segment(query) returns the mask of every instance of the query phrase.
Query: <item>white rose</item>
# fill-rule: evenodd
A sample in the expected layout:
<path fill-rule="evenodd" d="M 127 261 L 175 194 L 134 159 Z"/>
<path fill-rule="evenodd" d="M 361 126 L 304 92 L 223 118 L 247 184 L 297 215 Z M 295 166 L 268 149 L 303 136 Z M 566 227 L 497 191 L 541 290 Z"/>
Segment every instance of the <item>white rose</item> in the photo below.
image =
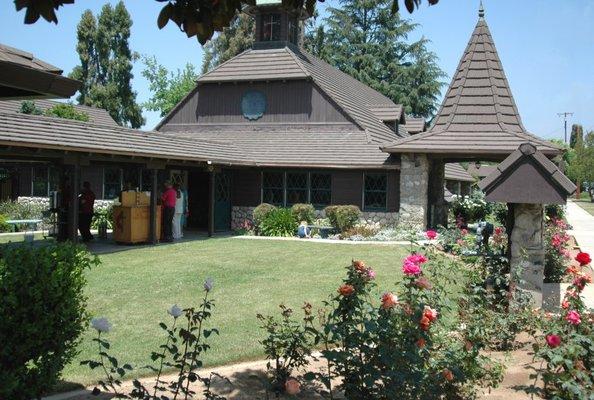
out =
<path fill-rule="evenodd" d="M 168 314 L 174 317 L 175 318 L 177 318 L 182 315 L 182 309 L 175 304 L 171 308 L 167 310 Z"/>
<path fill-rule="evenodd" d="M 110 331 L 112 326 L 111 325 L 107 319 L 108 318 L 101 317 L 103 318 L 93 318 L 91 321 L 91 326 L 99 332 L 104 333 L 106 333 Z"/>
<path fill-rule="evenodd" d="M 203 288 L 204 286 L 204 290 L 208 292 L 212 290 L 214 283 L 214 282 L 212 278 L 207 278 L 204 283 Z"/>

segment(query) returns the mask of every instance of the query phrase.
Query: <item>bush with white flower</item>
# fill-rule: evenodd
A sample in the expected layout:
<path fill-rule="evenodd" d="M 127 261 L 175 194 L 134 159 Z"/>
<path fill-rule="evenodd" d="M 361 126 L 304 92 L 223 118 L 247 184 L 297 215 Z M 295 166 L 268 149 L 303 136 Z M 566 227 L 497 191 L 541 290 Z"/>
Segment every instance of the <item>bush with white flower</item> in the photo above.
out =
<path fill-rule="evenodd" d="M 486 201 L 484 192 L 476 190 L 469 195 L 464 196 L 456 195 L 452 195 L 452 201 L 450 204 L 450 209 L 455 220 L 462 220 L 464 224 L 483 220 L 491 213 L 493 205 Z"/>
<path fill-rule="evenodd" d="M 153 384 L 148 386 L 137 380 L 133 380 L 133 388 L 127 395 L 121 388 L 122 380 L 134 368 L 129 364 L 122 364 L 113 356 L 109 354 L 110 344 L 104 337 L 113 328 L 106 317 L 95 318 L 91 319 L 91 327 L 97 331 L 97 337 L 92 340 L 98 344 L 98 359 L 81 361 L 81 364 L 86 365 L 91 369 L 100 368 L 105 372 L 105 379 L 99 381 L 98 386 L 93 390 L 93 394 L 98 395 L 102 391 L 110 393 L 117 398 L 130 398 L 147 400 L 168 399 L 166 398 L 195 399 L 196 394 L 192 388 L 191 383 L 198 381 L 204 385 L 203 398 L 209 400 L 224 400 L 224 398 L 215 394 L 211 390 L 211 385 L 214 377 L 224 378 L 212 373 L 205 376 L 200 374 L 199 370 L 202 365 L 201 356 L 210 349 L 207 339 L 213 334 L 219 334 L 217 329 L 204 326 L 210 318 L 214 301 L 208 297 L 214 286 L 214 281 L 210 277 L 203 282 L 204 294 L 200 306 L 196 308 L 192 307 L 183 309 L 176 304 L 169 308 L 166 312 L 174 319 L 169 326 L 162 322 L 158 325 L 166 332 L 165 343 L 158 347 L 162 350 L 152 352 L 150 358 L 154 364 L 147 367 L 157 374 Z M 164 368 L 174 369 L 176 378 L 169 382 L 161 379 Z"/>

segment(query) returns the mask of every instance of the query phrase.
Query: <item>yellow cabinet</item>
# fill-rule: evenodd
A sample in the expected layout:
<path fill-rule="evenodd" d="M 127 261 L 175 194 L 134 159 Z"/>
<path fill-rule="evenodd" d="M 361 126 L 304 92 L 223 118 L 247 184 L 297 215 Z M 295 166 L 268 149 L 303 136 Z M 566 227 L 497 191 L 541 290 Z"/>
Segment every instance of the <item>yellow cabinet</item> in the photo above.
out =
<path fill-rule="evenodd" d="M 119 243 L 140 243 L 150 241 L 150 208 L 146 206 L 115 206 L 113 210 L 113 236 L 115 241 Z M 157 207 L 156 223 L 157 233 L 157 238 L 159 238 L 161 233 L 161 208 Z"/>

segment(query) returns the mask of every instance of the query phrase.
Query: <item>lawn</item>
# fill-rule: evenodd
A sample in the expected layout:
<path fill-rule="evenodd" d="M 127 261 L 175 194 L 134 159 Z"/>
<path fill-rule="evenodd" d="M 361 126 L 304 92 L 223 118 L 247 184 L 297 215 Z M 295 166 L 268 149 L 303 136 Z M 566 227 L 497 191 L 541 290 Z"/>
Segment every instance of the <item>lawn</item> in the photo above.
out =
<path fill-rule="evenodd" d="M 162 246 L 131 249 L 115 253 L 101 255 L 102 264 L 88 273 L 88 308 L 91 315 L 107 317 L 113 324 L 113 330 L 105 337 L 112 342 L 111 351 L 120 361 L 142 366 L 149 362 L 149 354 L 162 343 L 163 333 L 157 323 L 161 321 L 171 322 L 166 311 L 174 302 L 183 307 L 197 304 L 202 294 L 202 282 L 207 276 L 214 279 L 215 287 L 212 293 L 216 301 L 212 326 L 219 328 L 221 335 L 212 339 L 212 349 L 205 358 L 207 365 L 219 365 L 263 357 L 259 342 L 262 337 L 255 314 L 276 313 L 278 304 L 283 303 L 298 309 L 305 300 L 317 306 L 337 289 L 344 272 L 344 267 L 353 259 L 363 259 L 376 270 L 380 289 L 391 288 L 400 274 L 401 261 L 407 250 L 400 246 L 330 244 L 303 242 L 245 240 L 229 238 L 217 238 Z M 79 357 L 64 370 L 63 378 L 66 382 L 89 384 L 97 379 L 97 373 L 79 365 L 79 361 L 95 357 L 95 347 L 90 340 L 95 334 L 90 329 L 83 337 Z"/>
<path fill-rule="evenodd" d="M 579 200 L 574 200 L 575 203 L 588 212 L 592 215 L 594 215 L 594 203 L 590 201 L 590 200 L 589 196 L 585 197 L 581 196 L 583 197 Z"/>

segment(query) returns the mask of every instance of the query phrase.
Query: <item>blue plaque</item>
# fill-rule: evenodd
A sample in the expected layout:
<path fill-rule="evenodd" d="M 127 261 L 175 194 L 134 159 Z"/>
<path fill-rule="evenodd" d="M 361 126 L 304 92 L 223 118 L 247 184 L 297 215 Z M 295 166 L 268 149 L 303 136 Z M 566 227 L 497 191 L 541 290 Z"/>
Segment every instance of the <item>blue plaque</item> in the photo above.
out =
<path fill-rule="evenodd" d="M 266 109 L 266 97 L 264 93 L 260 91 L 255 90 L 251 90 L 244 93 L 241 100 L 241 110 L 244 117 L 250 120 L 256 120 L 262 117 Z"/>

